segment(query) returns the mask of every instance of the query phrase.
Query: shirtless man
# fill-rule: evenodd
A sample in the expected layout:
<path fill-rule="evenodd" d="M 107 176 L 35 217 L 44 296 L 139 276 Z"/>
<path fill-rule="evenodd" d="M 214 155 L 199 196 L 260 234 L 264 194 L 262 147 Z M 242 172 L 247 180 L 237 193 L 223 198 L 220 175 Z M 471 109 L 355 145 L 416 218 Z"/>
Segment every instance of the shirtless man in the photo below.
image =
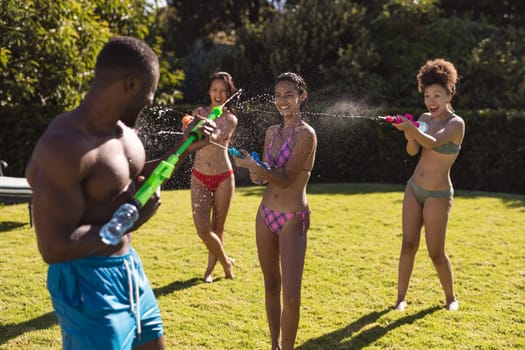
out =
<path fill-rule="evenodd" d="M 99 235 L 100 227 L 110 220 L 114 211 L 123 203 L 130 201 L 137 188 L 158 161 L 153 161 L 145 167 L 145 150 L 133 127 L 145 106 L 152 104 L 159 79 L 159 60 L 149 46 L 138 39 L 127 37 L 117 37 L 110 40 L 99 53 L 95 69 L 95 76 L 89 91 L 78 107 L 54 118 L 38 141 L 26 169 L 26 176 L 33 190 L 33 215 L 39 250 L 45 262 L 49 264 L 47 286 L 62 330 L 63 349 L 164 349 L 163 327 L 159 309 L 151 287 L 136 252 L 130 245 L 133 231 L 150 219 L 160 204 L 159 196 L 155 195 L 140 211 L 138 220 L 117 245 L 104 245 Z M 190 148 L 184 156 L 207 143 L 214 124 L 207 121 L 200 131 L 207 136 Z"/>

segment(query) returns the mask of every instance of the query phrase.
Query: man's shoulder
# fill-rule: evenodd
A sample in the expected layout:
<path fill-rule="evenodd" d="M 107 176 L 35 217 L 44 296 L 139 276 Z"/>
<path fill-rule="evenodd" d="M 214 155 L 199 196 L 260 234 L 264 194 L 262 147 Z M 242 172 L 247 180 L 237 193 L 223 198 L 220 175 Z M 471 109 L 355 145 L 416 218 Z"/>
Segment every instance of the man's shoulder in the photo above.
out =
<path fill-rule="evenodd" d="M 82 144 L 87 134 L 79 128 L 71 119 L 72 119 L 71 115 L 63 114 L 54 118 L 41 136 L 42 146 L 47 147 L 57 146 L 60 147 L 61 145 L 73 147 L 78 144 Z M 69 150 L 65 149 L 63 150 L 66 152 Z"/>
<path fill-rule="evenodd" d="M 47 161 L 56 160 L 61 160 L 67 162 L 75 162 L 75 158 L 78 161 L 90 150 L 91 146 L 90 138 L 87 132 L 80 127 L 75 121 L 75 116 L 70 113 L 65 113 L 54 118 L 39 139 L 35 148 L 35 155 Z"/>

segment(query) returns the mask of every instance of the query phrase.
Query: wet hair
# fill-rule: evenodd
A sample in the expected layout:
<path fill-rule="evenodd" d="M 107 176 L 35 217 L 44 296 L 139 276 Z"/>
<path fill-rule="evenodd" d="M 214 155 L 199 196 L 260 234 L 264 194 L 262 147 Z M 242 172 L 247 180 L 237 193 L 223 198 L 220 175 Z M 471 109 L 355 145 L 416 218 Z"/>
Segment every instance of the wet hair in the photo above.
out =
<path fill-rule="evenodd" d="M 294 84 L 300 95 L 301 95 L 306 92 L 307 92 L 307 85 L 305 81 L 299 74 L 291 72 L 286 72 L 281 74 L 276 78 L 275 85 L 282 81 L 288 81 Z M 306 98 L 301 104 L 301 110 L 306 104 Z"/>
<path fill-rule="evenodd" d="M 435 84 L 439 85 L 446 89 L 448 93 L 452 96 L 456 93 L 456 84 L 459 79 L 455 66 L 450 62 L 441 58 L 427 61 L 420 69 L 417 75 L 418 87 L 418 92 L 423 93 L 426 87 Z"/>
<path fill-rule="evenodd" d="M 233 95 L 237 90 L 233 81 L 233 80 L 232 76 L 228 73 L 223 71 L 219 71 L 219 72 L 212 73 L 209 80 L 208 85 L 207 91 L 209 91 L 211 87 L 212 82 L 215 80 L 220 80 L 224 82 L 227 90 L 227 97 L 229 97 Z M 230 101 L 227 105 L 228 109 L 235 113 L 235 111 L 233 107 L 233 105 L 235 101 Z"/>
<path fill-rule="evenodd" d="M 155 70 L 158 70 L 159 63 L 157 55 L 153 51 L 146 43 L 136 38 L 125 36 L 112 37 L 104 46 L 98 55 L 95 67 L 95 76 L 104 80 L 112 80 L 118 77 L 118 73 L 127 73 L 136 74 L 145 79 L 151 79 Z"/>

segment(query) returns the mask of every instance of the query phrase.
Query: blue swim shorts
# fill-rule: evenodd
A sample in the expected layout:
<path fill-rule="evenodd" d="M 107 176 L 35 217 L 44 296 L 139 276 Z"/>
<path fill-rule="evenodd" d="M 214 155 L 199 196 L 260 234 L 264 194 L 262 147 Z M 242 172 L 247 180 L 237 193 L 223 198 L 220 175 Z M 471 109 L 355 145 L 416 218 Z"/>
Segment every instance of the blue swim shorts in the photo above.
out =
<path fill-rule="evenodd" d="M 163 326 L 158 305 L 149 282 L 143 270 L 141 261 L 132 247 L 127 255 L 106 257 L 100 256 L 92 256 L 64 263 L 50 264 L 48 271 L 47 285 L 62 332 L 63 349 L 87 350 L 100 349 L 126 350 L 159 338 L 163 335 Z"/>

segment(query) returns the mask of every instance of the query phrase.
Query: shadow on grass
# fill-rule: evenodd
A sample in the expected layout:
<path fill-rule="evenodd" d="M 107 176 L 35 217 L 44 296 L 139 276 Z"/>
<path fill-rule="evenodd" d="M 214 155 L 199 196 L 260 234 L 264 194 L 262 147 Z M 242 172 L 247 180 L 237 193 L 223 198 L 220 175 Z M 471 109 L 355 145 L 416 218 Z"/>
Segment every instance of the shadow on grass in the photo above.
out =
<path fill-rule="evenodd" d="M 203 283 L 202 279 L 194 277 L 185 281 L 176 281 L 166 286 L 158 288 L 156 288 L 153 290 L 156 297 L 172 294 L 173 292 L 190 288 L 198 284 Z"/>
<path fill-rule="evenodd" d="M 403 317 L 389 324 L 385 327 L 377 325 L 365 330 L 354 337 L 352 335 L 370 324 L 376 322 L 379 318 L 393 309 L 391 307 L 381 311 L 375 311 L 363 316 L 345 327 L 311 340 L 296 348 L 298 350 L 319 350 L 323 349 L 340 350 L 360 349 L 369 345 L 386 334 L 390 331 L 405 324 L 411 324 L 417 320 L 442 308 L 439 306 L 429 308 L 425 309 L 415 314 Z"/>
<path fill-rule="evenodd" d="M 362 194 L 379 193 L 398 192 L 403 193 L 405 185 L 403 184 L 368 183 L 310 183 L 308 186 L 308 194 Z M 239 193 L 244 196 L 262 196 L 265 188 L 264 186 L 254 186 L 252 183 L 247 185 L 238 185 L 237 188 L 242 189 Z"/>
<path fill-rule="evenodd" d="M 350 195 L 359 194 L 383 193 L 400 192 L 400 200 L 402 200 L 402 195 L 406 184 L 371 183 L 341 183 L 310 183 L 307 190 L 309 194 L 346 194 Z M 455 191 L 456 196 L 466 198 L 475 198 L 480 197 L 499 198 L 508 208 L 523 208 L 525 211 L 525 196 L 520 194 L 515 194 L 491 192 L 460 190 Z M 253 186 L 253 183 L 245 186 L 241 185 L 237 187 L 242 189 L 239 194 L 245 196 L 262 196 L 264 190 L 264 186 Z"/>
<path fill-rule="evenodd" d="M 54 312 L 49 312 L 36 318 L 18 324 L 14 324 L 0 325 L 0 345 L 7 343 L 11 339 L 15 338 L 27 332 L 46 329 L 58 324 L 56 316 Z"/>
<path fill-rule="evenodd" d="M 362 194 L 381 193 L 398 192 L 402 193 L 406 185 L 402 184 L 374 183 L 310 183 L 308 186 L 308 194 Z"/>
<path fill-rule="evenodd" d="M 499 199 L 509 208 L 518 208 L 525 209 L 525 196 L 518 194 L 498 193 L 492 192 L 470 191 L 458 190 L 456 192 L 458 196 L 465 198 L 476 198 L 480 197 L 495 198 Z"/>
<path fill-rule="evenodd" d="M 5 232 L 13 230 L 21 227 L 26 226 L 26 223 L 10 221 L 2 221 L 4 222 L 0 222 L 0 232 Z"/>

